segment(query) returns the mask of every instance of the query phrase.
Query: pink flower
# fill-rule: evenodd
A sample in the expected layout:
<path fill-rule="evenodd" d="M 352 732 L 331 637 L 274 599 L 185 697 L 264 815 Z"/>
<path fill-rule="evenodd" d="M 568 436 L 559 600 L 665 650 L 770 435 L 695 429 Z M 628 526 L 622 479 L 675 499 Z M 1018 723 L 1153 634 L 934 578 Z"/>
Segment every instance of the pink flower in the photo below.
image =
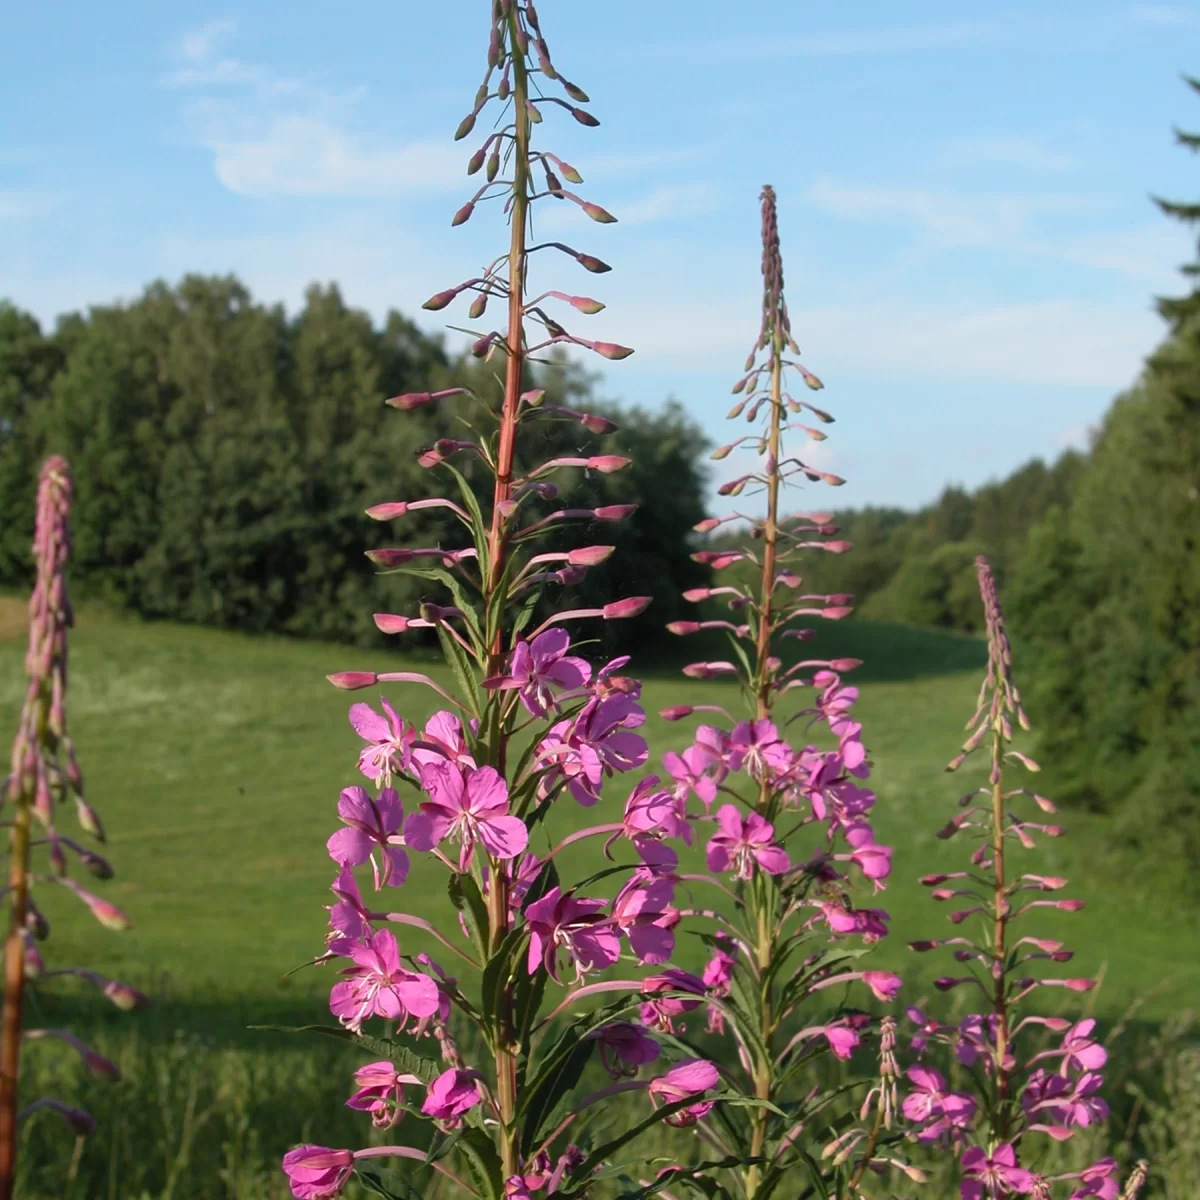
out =
<path fill-rule="evenodd" d="M 876 998 L 883 1002 L 889 1002 L 894 999 L 903 983 L 901 977 L 893 973 L 878 971 L 864 971 L 861 976 L 862 980 L 869 987 Z"/>
<path fill-rule="evenodd" d="M 707 812 L 717 797 L 717 783 L 707 772 L 715 760 L 710 750 L 699 742 L 684 750 L 682 756 L 670 750 L 663 757 L 663 763 L 674 781 L 676 797 L 685 801 L 690 793 L 694 793 L 703 803 Z"/>
<path fill-rule="evenodd" d="M 831 1024 L 823 1027 L 820 1031 L 826 1039 L 836 1058 L 843 1061 L 849 1060 L 853 1053 L 860 1043 L 860 1037 L 854 1029 L 846 1025 L 836 1024 Z"/>
<path fill-rule="evenodd" d="M 370 938 L 372 930 L 368 917 L 368 911 L 363 904 L 352 870 L 345 865 L 331 887 L 338 902 L 329 907 L 331 928 L 326 940 L 331 943 L 340 939 L 365 940 Z"/>
<path fill-rule="evenodd" d="M 671 929 L 676 922 L 677 913 L 671 907 L 674 891 L 673 885 L 669 880 L 650 877 L 647 871 L 638 869 L 613 900 L 611 916 L 614 924 L 627 938 L 633 952 L 641 963 L 660 964 L 668 960 L 674 947 L 674 938 Z"/>
<path fill-rule="evenodd" d="M 904 1116 L 910 1121 L 921 1126 L 917 1132 L 918 1142 L 929 1143 L 937 1141 L 945 1135 L 953 1136 L 968 1127 L 976 1109 L 975 1099 L 968 1094 L 949 1092 L 945 1077 L 931 1068 L 916 1066 L 906 1072 L 913 1089 L 903 1101 L 902 1109 Z"/>
<path fill-rule="evenodd" d="M 339 798 L 338 815 L 347 827 L 334 833 L 327 842 L 328 854 L 341 866 L 355 866 L 371 860 L 376 891 L 382 884 L 397 887 L 405 882 L 409 868 L 408 855 L 399 844 L 404 815 L 400 798 L 392 787 L 384 787 L 376 801 L 362 787 L 344 788 Z M 375 848 L 379 847 L 382 871 L 374 856 Z"/>
<path fill-rule="evenodd" d="M 463 1114 L 480 1102 L 481 1098 L 473 1072 L 460 1068 L 451 1068 L 440 1075 L 428 1085 L 427 1095 L 421 1111 L 432 1118 L 443 1122 L 450 1127 L 458 1125 Z"/>
<path fill-rule="evenodd" d="M 613 1078 L 636 1074 L 639 1067 L 657 1060 L 660 1054 L 659 1044 L 641 1027 L 629 1022 L 617 1022 L 604 1026 L 589 1036 L 600 1041 L 600 1057 L 603 1064 Z"/>
<path fill-rule="evenodd" d="M 623 832 L 636 845 L 642 837 L 663 838 L 678 838 L 691 845 L 691 827 L 686 818 L 686 811 L 676 794 L 658 788 L 659 777 L 651 774 L 637 784 L 627 801 L 623 821 Z"/>
<path fill-rule="evenodd" d="M 380 700 L 385 716 L 376 712 L 365 702 L 356 703 L 349 708 L 349 720 L 355 730 L 368 744 L 359 755 L 359 768 L 362 774 L 374 782 L 382 778 L 385 785 L 390 785 L 393 774 L 408 767 L 411 742 L 415 739 L 415 731 L 400 719 L 385 698 L 381 696 Z"/>
<path fill-rule="evenodd" d="M 354 1158 L 350 1151 L 343 1149 L 332 1149 L 306 1143 L 286 1153 L 281 1164 L 288 1177 L 293 1196 L 305 1200 L 336 1196 L 341 1192 L 352 1171 Z"/>
<path fill-rule="evenodd" d="M 420 1084 L 420 1080 L 412 1074 L 398 1074 L 393 1064 L 387 1061 L 378 1061 L 359 1068 L 355 1073 L 355 1079 L 359 1089 L 346 1101 L 346 1105 L 354 1109 L 371 1113 L 373 1122 L 378 1127 L 389 1127 L 397 1122 L 402 1114 L 399 1107 L 403 1102 L 403 1084 Z"/>
<path fill-rule="evenodd" d="M 1117 1164 L 1115 1159 L 1108 1157 L 1098 1161 L 1082 1171 L 1079 1176 L 1080 1182 L 1083 1186 L 1072 1191 L 1069 1200 L 1118 1200 L 1120 1189 L 1116 1176 Z"/>
<path fill-rule="evenodd" d="M 463 769 L 477 766 L 469 751 L 461 720 L 454 714 L 448 711 L 439 711 L 429 718 L 419 743 L 414 743 L 411 756 L 418 773 L 425 764 L 446 759 Z M 477 723 L 472 720 L 471 725 L 473 730 Z"/>
<path fill-rule="evenodd" d="M 728 994 L 729 988 L 733 975 L 733 969 L 736 961 L 735 956 L 718 947 L 706 965 L 703 974 L 703 980 L 708 990 L 717 995 L 723 996 Z"/>
<path fill-rule="evenodd" d="M 360 1030 L 364 1021 L 373 1015 L 404 1024 L 410 1015 L 421 1019 L 439 1011 L 439 994 L 436 984 L 428 976 L 407 970 L 401 966 L 397 940 L 389 930 L 378 930 L 366 941 L 337 940 L 330 946 L 333 953 L 351 958 L 354 965 L 341 970 L 343 981 L 333 985 L 330 998 L 330 1009 L 343 1025 L 355 1031 Z"/>
<path fill-rule="evenodd" d="M 962 1200 L 980 1200 L 1013 1194 L 1027 1194 L 1032 1190 L 1033 1178 L 1030 1172 L 1017 1166 L 1015 1151 L 1011 1145 L 1001 1143 L 989 1156 L 985 1150 L 979 1147 L 971 1147 L 963 1152 L 961 1163 L 963 1174 L 960 1190 Z"/>
<path fill-rule="evenodd" d="M 528 973 L 533 975 L 541 964 L 557 983 L 559 951 L 565 953 L 568 963 L 575 963 L 577 979 L 592 968 L 602 969 L 616 962 L 620 954 L 620 938 L 611 921 L 601 913 L 607 903 L 599 899 L 581 899 L 561 892 L 560 888 L 554 886 L 542 898 L 526 906 L 525 915 L 530 937 L 527 965 Z"/>
<path fill-rule="evenodd" d="M 643 978 L 641 990 L 643 995 L 649 998 L 640 1006 L 639 1017 L 643 1025 L 660 1029 L 666 1032 L 674 1032 L 673 1018 L 698 1007 L 706 991 L 704 981 L 691 973 L 677 968 L 669 968 L 660 974 Z M 685 992 L 697 997 L 693 1000 L 688 996 L 671 996 L 663 994 L 669 992 Z"/>
<path fill-rule="evenodd" d="M 751 722 L 741 722 L 735 726 L 730 736 L 731 757 L 731 769 L 745 768 L 752 777 L 760 779 L 773 773 L 786 772 L 792 763 L 792 750 L 786 743 L 779 739 L 776 727 L 767 717 Z"/>
<path fill-rule="evenodd" d="M 556 705 L 551 685 L 568 690 L 584 687 L 591 678 L 591 667 L 584 659 L 567 655 L 571 642 L 568 633 L 559 626 L 540 633 L 530 641 L 520 640 L 512 653 L 508 675 L 486 681 L 485 685 L 504 690 L 518 688 L 521 702 L 532 716 L 543 717 Z"/>
<path fill-rule="evenodd" d="M 858 820 L 846 827 L 846 837 L 852 849 L 850 854 L 834 856 L 839 859 L 850 859 L 863 871 L 864 876 L 872 881 L 877 891 L 883 889 L 882 881 L 890 875 L 892 848 L 876 844 L 871 826 L 865 821 Z"/>
<path fill-rule="evenodd" d="M 707 861 L 710 871 L 719 872 L 734 868 L 737 878 L 745 880 L 752 878 L 755 864 L 767 874 L 777 875 L 787 871 L 790 865 L 788 857 L 782 849 L 772 844 L 773 826 L 757 813 L 753 811 L 743 818 L 734 804 L 726 804 L 717 811 L 716 819 L 719 831 L 707 843 Z"/>
<path fill-rule="evenodd" d="M 580 804 L 589 807 L 599 800 L 599 787 L 604 775 L 627 772 L 645 763 L 648 751 L 644 738 L 629 731 L 645 722 L 645 713 L 629 694 L 613 693 L 589 701 L 573 719 L 561 721 L 552 726 L 538 748 L 537 763 L 545 772 L 540 785 L 540 794 L 545 796 L 558 779 L 565 777 L 572 795 Z"/>
<path fill-rule="evenodd" d="M 467 871 L 477 840 L 482 842 L 488 853 L 496 859 L 511 859 L 520 854 L 527 845 L 529 835 L 523 821 L 508 814 L 508 794 L 505 782 L 492 767 L 469 769 L 465 773 L 447 759 L 426 763 L 421 769 L 421 783 L 429 799 L 420 803 L 420 812 L 410 815 L 405 826 L 405 841 L 417 850 L 431 850 L 447 837 L 458 837 L 461 842 L 459 871 Z"/>
<path fill-rule="evenodd" d="M 681 1061 L 664 1075 L 651 1081 L 648 1091 L 654 1105 L 675 1103 L 717 1087 L 719 1082 L 719 1072 L 713 1063 L 701 1058 Z M 692 1125 L 707 1115 L 715 1105 L 713 1100 L 692 1104 L 665 1118 L 668 1124 L 680 1126 Z"/>

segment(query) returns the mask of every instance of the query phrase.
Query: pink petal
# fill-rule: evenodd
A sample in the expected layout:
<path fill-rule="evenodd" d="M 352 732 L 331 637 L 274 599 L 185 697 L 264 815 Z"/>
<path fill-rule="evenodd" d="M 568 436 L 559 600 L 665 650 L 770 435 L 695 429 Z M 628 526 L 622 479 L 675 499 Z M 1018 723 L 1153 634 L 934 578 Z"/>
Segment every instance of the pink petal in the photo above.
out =
<path fill-rule="evenodd" d="M 790 861 L 786 852 L 777 847 L 769 846 L 755 851 L 754 856 L 760 868 L 767 874 L 776 875 L 786 872 L 790 867 Z"/>
<path fill-rule="evenodd" d="M 343 789 L 340 794 L 338 804 L 338 815 L 344 822 L 359 822 L 371 826 L 375 825 L 375 816 L 368 793 L 362 787 L 354 786 Z"/>
<path fill-rule="evenodd" d="M 386 718 L 373 710 L 370 705 L 364 702 L 352 704 L 349 710 L 349 719 L 352 726 L 362 739 L 372 742 L 386 741 L 391 737 L 391 729 Z"/>
<path fill-rule="evenodd" d="M 359 830 L 351 828 L 343 828 L 334 833 L 327 841 L 327 848 L 331 858 L 341 866 L 355 866 L 367 862 L 374 844 L 369 836 Z"/>
<path fill-rule="evenodd" d="M 528 831 L 523 821 L 518 818 L 510 816 L 498 816 L 481 822 L 479 826 L 479 836 L 485 847 L 492 856 L 499 859 L 511 859 L 523 852 L 528 844 Z"/>

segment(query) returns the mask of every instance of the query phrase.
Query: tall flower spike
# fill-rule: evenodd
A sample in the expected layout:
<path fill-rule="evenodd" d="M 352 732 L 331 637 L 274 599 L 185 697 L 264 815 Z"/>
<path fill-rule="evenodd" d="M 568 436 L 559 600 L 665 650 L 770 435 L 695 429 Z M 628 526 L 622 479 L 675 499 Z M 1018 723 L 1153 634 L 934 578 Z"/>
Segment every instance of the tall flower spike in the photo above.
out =
<path fill-rule="evenodd" d="M 1012 672 L 1012 654 L 995 580 L 987 559 L 981 556 L 975 562 L 986 622 L 988 665 L 965 742 L 946 770 L 955 771 L 972 755 L 987 748 L 988 784 L 964 795 L 955 818 L 942 830 L 942 837 L 967 836 L 977 843 L 969 858 L 973 870 L 923 877 L 936 901 L 961 900 L 966 904 L 948 915 L 963 932 L 952 938 L 911 943 L 916 952 L 953 946 L 957 973 L 934 982 L 942 992 L 965 986 L 986 998 L 985 1007 L 946 1027 L 913 1008 L 908 1013 L 917 1026 L 911 1050 L 923 1064 L 939 1046 L 972 1070 L 962 1077 L 974 1083 L 976 1093 L 948 1091 L 942 1074 L 924 1064 L 908 1068 L 910 1091 L 902 1107 L 918 1142 L 948 1147 L 959 1156 L 963 1195 L 1118 1196 L 1117 1163 L 1108 1157 L 1083 1170 L 1044 1176 L 1022 1164 L 1040 1162 L 1039 1139 L 1048 1137 L 1059 1143 L 1108 1117 L 1108 1106 L 1099 1095 L 1107 1052 L 1093 1036 L 1095 1021 L 1041 1017 L 1025 1011 L 1027 1001 L 1041 988 L 1055 987 L 1081 993 L 1093 988 L 1095 980 L 1063 976 L 1055 967 L 1073 957 L 1061 942 L 1018 931 L 1018 923 L 1040 906 L 1075 912 L 1083 906 L 1075 900 L 1029 898 L 1027 894 L 1058 893 L 1067 880 L 1014 869 L 1010 851 L 1034 849 L 1036 832 L 1059 837 L 1062 828 L 1031 820 L 1017 810 L 1016 801 L 1032 802 L 1041 813 L 1054 808 L 1048 800 L 1010 779 L 1014 767 L 1037 771 L 1037 763 L 1013 747 L 1017 730 L 1030 728 Z M 1062 1037 L 1059 1045 L 1040 1050 L 1024 1045 L 1040 1029 Z M 1139 1163 L 1125 1188 L 1135 1195 L 1145 1171 Z M 1049 975 L 1033 966 L 1038 962 L 1051 964 Z"/>
<path fill-rule="evenodd" d="M 115 1066 L 89 1050 L 65 1031 L 22 1030 L 25 989 L 36 979 L 39 984 L 55 976 L 72 975 L 97 985 L 120 1009 L 138 1007 L 146 1001 L 140 992 L 82 968 L 45 969 L 38 952 L 28 940 L 29 927 L 41 938 L 30 888 L 38 881 L 62 883 L 81 897 L 101 922 L 111 928 L 126 928 L 129 920 L 114 906 L 66 878 L 68 849 L 94 874 L 107 879 L 112 873 L 107 861 L 55 829 L 55 805 L 72 795 L 83 830 L 102 841 L 104 836 L 98 816 L 84 800 L 82 777 L 67 730 L 66 701 L 68 674 L 67 632 L 74 620 L 67 590 L 66 568 L 71 549 L 68 519 L 72 495 L 72 477 L 68 461 L 55 455 L 44 462 L 38 484 L 33 551 L 37 575 L 29 606 L 29 643 L 25 662 L 28 684 L 12 755 L 11 774 L 3 786 L 10 810 L 8 909 L 9 925 L 4 961 L 4 1000 L 0 1028 L 0 1200 L 11 1200 L 17 1153 L 16 1126 L 27 1115 L 43 1107 L 58 1112 L 77 1133 L 89 1133 L 94 1124 L 89 1115 L 58 1100 L 38 1098 L 20 1112 L 17 1083 L 22 1039 L 50 1035 L 77 1049 L 93 1072 L 119 1078 Z M 46 845 L 53 874 L 41 877 L 30 871 L 32 849 Z M 35 821 L 46 836 L 35 838 Z"/>
<path fill-rule="evenodd" d="M 890 849 L 877 843 L 868 816 L 876 796 L 862 785 L 870 770 L 853 709 L 858 692 L 840 679 L 858 660 L 801 660 L 785 667 L 787 639 L 812 636 L 805 619 L 837 619 L 848 614 L 853 597 L 798 595 L 798 565 L 805 551 L 847 551 L 829 514 L 783 515 L 785 496 L 800 481 L 835 483 L 784 448 L 789 433 L 812 437 L 815 431 L 789 421 L 789 412 L 802 410 L 786 390 L 793 371 L 812 389 L 821 382 L 798 361 L 786 303 L 775 191 L 768 185 L 761 192 L 763 298 L 760 329 L 734 393 L 742 396 L 730 415 L 758 423 L 758 430 L 716 451 L 719 460 L 742 444 L 757 454 L 759 465 L 723 489 L 727 495 L 761 495 L 765 512 L 741 519 L 750 523 L 743 545 L 725 540 L 692 556 L 715 571 L 753 564 L 755 585 L 692 589 L 684 598 L 699 605 L 727 601 L 732 618 L 673 622 L 668 628 L 680 637 L 721 628 L 733 645 L 727 658 L 695 662 L 683 669 L 690 678 L 738 680 L 747 710 L 744 720 L 698 727 L 692 746 L 663 760 L 674 781 L 673 799 L 689 820 L 714 820 L 716 828 L 707 842 L 707 866 L 734 898 L 733 924 L 708 935 L 713 953 L 707 969 L 710 1029 L 732 1037 L 738 1049 L 728 1054 L 736 1089 L 753 1103 L 725 1115 L 727 1150 L 746 1160 L 738 1187 L 747 1200 L 778 1194 L 784 1174 L 824 1158 L 822 1191 L 854 1190 L 884 1136 L 896 1091 L 889 1030 L 882 1053 L 887 1076 L 868 1098 L 880 1106 L 874 1129 L 852 1126 L 824 1153 L 810 1142 L 822 1125 L 814 1118 L 830 1098 L 797 1082 L 798 1068 L 821 1052 L 848 1058 L 869 1024 L 858 1012 L 829 1012 L 831 989 L 858 985 L 887 1003 L 901 982 L 889 973 L 853 970 L 852 936 L 872 943 L 886 932 L 887 913 L 854 902 L 854 879 L 879 890 L 890 872 Z M 782 703 L 808 690 L 812 703 L 789 720 L 781 713 Z M 727 522 L 715 517 L 701 522 L 696 531 L 711 535 Z M 675 721 L 700 710 L 676 705 L 661 715 Z M 710 812 L 718 789 L 734 800 Z M 787 725 L 803 719 L 797 739 L 788 741 Z M 823 746 L 809 740 L 821 729 Z"/>
<path fill-rule="evenodd" d="M 560 243 L 529 245 L 532 206 L 543 198 L 571 201 L 604 225 L 610 214 L 563 186 L 583 184 L 578 171 L 531 144 L 531 129 L 557 106 L 590 127 L 586 95 L 555 66 L 532 2 L 492 0 L 487 77 L 458 133 L 466 138 L 487 103 L 498 100 L 498 118 L 467 171 L 485 170 L 485 183 L 453 218 L 459 225 L 494 195 L 508 217 L 508 250 L 477 278 L 434 295 L 427 307 L 441 310 L 472 290 L 469 320 L 506 306 L 504 328 L 472 330 L 476 354 L 504 358 L 499 400 L 486 405 L 473 396 L 472 442 L 441 439 L 417 460 L 444 479 L 454 498 L 385 502 L 367 510 L 374 519 L 399 519 L 418 505 L 447 509 L 463 528 L 463 545 L 371 551 L 376 565 L 445 589 L 449 602 L 423 605 L 419 614 L 376 613 L 381 631 L 434 628 L 449 668 L 447 685 L 417 671 L 344 671 L 328 677 L 344 691 L 388 685 L 388 701 L 352 705 L 349 720 L 361 739 L 357 769 L 378 792 L 346 787 L 336 809 L 342 825 L 326 843 L 337 872 L 325 958 L 344 963 L 330 997 L 331 1013 L 356 1037 L 374 1020 L 394 1022 L 390 1064 L 380 1060 L 378 1040 L 363 1037 L 370 1060 L 350 1101 L 385 1125 L 401 1119 L 429 1120 L 428 1153 L 383 1146 L 362 1151 L 301 1145 L 282 1162 L 296 1196 L 332 1195 L 379 1154 L 412 1158 L 489 1200 L 538 1192 L 582 1196 L 613 1171 L 611 1150 L 588 1124 L 592 1106 L 619 1094 L 618 1120 L 629 1114 L 628 1090 L 639 1092 L 642 1114 L 625 1136 L 632 1137 L 655 1120 L 702 1127 L 717 1103 L 715 1066 L 694 1062 L 653 1082 L 632 1078 L 668 1049 L 631 1022 L 647 1009 L 654 1019 L 701 1005 L 705 984 L 681 1001 L 677 985 L 695 978 L 669 969 L 658 976 L 590 980 L 615 967 L 627 947 L 628 976 L 664 964 L 674 946 L 676 856 L 662 841 L 688 827 L 668 824 L 675 797 L 663 792 L 629 814 L 612 798 L 611 779 L 645 765 L 639 681 L 619 673 L 627 659 L 596 666 L 572 648 L 577 622 L 632 619 L 651 601 L 645 596 L 614 597 L 592 608 L 568 609 L 544 597 L 610 558 L 610 544 L 547 547 L 566 521 L 621 521 L 635 506 L 560 507 L 560 488 L 578 471 L 613 473 L 630 465 L 623 455 L 585 452 L 536 457 L 547 419 L 569 422 L 572 438 L 611 434 L 612 421 L 546 402 L 537 377 L 538 351 L 567 343 L 619 360 L 629 349 L 572 335 L 563 322 L 600 311 L 600 302 L 552 287 L 527 300 L 531 256 L 555 249 L 596 274 L 608 267 Z M 369 862 L 376 895 L 396 896 L 411 871 L 445 870 L 448 908 L 443 921 L 379 910 L 364 897 Z M 559 850 L 586 839 L 597 851 L 588 881 L 627 871 L 613 899 L 591 896 L 559 875 Z M 543 819 L 550 806 L 606 806 L 608 819 L 550 844 Z M 406 684 L 434 691 L 447 704 L 420 729 L 404 718 Z M 619 1058 L 622 1082 L 582 1097 L 573 1095 L 593 1053 L 610 1069 Z M 758 823 L 730 848 L 740 858 L 779 865 Z M 450 389 L 396 397 L 390 402 L 401 414 L 464 392 Z M 436 949 L 468 964 L 462 984 L 429 954 Z M 612 848 L 628 826 L 634 836 L 620 854 Z M 456 468 L 461 454 L 471 454 L 469 471 Z"/>

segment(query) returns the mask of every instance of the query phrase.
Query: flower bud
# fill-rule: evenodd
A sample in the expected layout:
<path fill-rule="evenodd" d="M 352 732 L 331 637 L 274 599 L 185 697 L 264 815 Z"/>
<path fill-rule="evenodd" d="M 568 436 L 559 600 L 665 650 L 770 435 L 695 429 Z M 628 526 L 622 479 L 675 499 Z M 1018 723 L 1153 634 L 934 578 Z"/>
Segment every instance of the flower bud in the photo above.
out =
<path fill-rule="evenodd" d="M 470 134 L 475 125 L 477 113 L 473 112 L 465 117 L 460 123 L 454 135 L 454 141 L 461 140 Z"/>
<path fill-rule="evenodd" d="M 146 995 L 130 985 L 117 981 L 110 980 L 105 982 L 103 989 L 104 995 L 119 1009 L 123 1011 L 130 1011 L 148 1006 L 150 1002 Z"/>
<path fill-rule="evenodd" d="M 587 127 L 596 127 L 600 125 L 600 121 L 591 114 L 580 108 L 573 106 L 570 110 L 572 116 L 581 124 Z"/>
<path fill-rule="evenodd" d="M 685 718 L 690 715 L 695 711 L 694 707 L 690 705 L 678 705 L 666 708 L 660 711 L 660 716 L 664 719 L 670 721 L 676 721 Z"/>
<path fill-rule="evenodd" d="M 375 613 L 373 617 L 374 622 L 379 630 L 385 634 L 397 634 L 405 632 L 410 626 L 410 618 L 401 615 L 380 613 Z"/>
<path fill-rule="evenodd" d="M 569 182 L 576 185 L 581 184 L 585 181 L 580 173 L 571 165 L 561 160 L 557 160 L 559 169 L 563 177 Z"/>
<path fill-rule="evenodd" d="M 606 359 L 617 361 L 625 359 L 635 352 L 632 348 L 613 343 L 601 342 L 595 342 L 590 345 L 592 350 Z"/>
<path fill-rule="evenodd" d="M 415 556 L 412 550 L 405 548 L 383 548 L 365 551 L 365 556 L 372 562 L 381 567 L 390 568 L 404 565 L 411 562 Z"/>
<path fill-rule="evenodd" d="M 580 253 L 575 255 L 579 263 L 587 270 L 592 273 L 605 273 L 611 270 L 611 267 L 595 256 Z"/>
<path fill-rule="evenodd" d="M 328 681 L 340 690 L 357 690 L 375 685 L 378 678 L 375 672 L 350 671 L 332 674 L 327 676 Z"/>
<path fill-rule="evenodd" d="M 459 289 L 448 289 L 435 294 L 423 303 L 422 308 L 431 311 L 437 311 L 445 308 L 455 299 L 458 293 Z"/>
<path fill-rule="evenodd" d="M 464 205 L 455 213 L 451 223 L 451 227 L 456 227 L 464 223 L 469 219 L 473 212 L 475 202 L 471 201 Z"/>
<path fill-rule="evenodd" d="M 640 507 L 636 504 L 621 504 L 615 505 L 600 506 L 593 510 L 593 515 L 597 520 L 606 521 L 621 521 L 632 515 Z"/>
<path fill-rule="evenodd" d="M 487 302 L 487 294 L 479 294 L 472 302 L 468 310 L 468 315 L 470 319 L 477 319 L 482 316 L 486 308 Z"/>
<path fill-rule="evenodd" d="M 615 546 L 597 545 L 573 549 L 569 552 L 567 560 L 569 565 L 588 567 L 599 565 L 608 559 L 615 550 Z"/>
<path fill-rule="evenodd" d="M 701 627 L 700 623 L 696 621 L 680 620 L 671 622 L 666 625 L 666 629 L 673 634 L 682 636 L 693 634 L 700 631 Z"/>
<path fill-rule="evenodd" d="M 626 619 L 638 616 L 650 605 L 653 597 L 645 596 L 634 596 L 604 605 L 602 616 L 604 620 Z"/>
<path fill-rule="evenodd" d="M 581 296 L 571 296 L 568 302 L 577 310 L 588 315 L 593 315 L 603 310 L 606 306 L 602 303 L 592 298 Z"/>
<path fill-rule="evenodd" d="M 377 521 L 385 521 L 405 516 L 409 510 L 410 502 L 390 502 L 373 506 L 365 510 L 366 515 Z"/>
<path fill-rule="evenodd" d="M 599 223 L 615 223 L 617 219 L 600 206 L 590 202 L 583 202 L 581 206 L 585 214 L 593 220 Z"/>
<path fill-rule="evenodd" d="M 614 455 L 602 455 L 588 458 L 586 464 L 587 469 L 595 470 L 605 474 L 613 473 L 629 465 L 631 460 L 625 457 Z"/>
<path fill-rule="evenodd" d="M 497 143 L 487 160 L 485 176 L 488 183 L 493 182 L 497 177 L 500 165 L 500 157 L 499 144 Z"/>

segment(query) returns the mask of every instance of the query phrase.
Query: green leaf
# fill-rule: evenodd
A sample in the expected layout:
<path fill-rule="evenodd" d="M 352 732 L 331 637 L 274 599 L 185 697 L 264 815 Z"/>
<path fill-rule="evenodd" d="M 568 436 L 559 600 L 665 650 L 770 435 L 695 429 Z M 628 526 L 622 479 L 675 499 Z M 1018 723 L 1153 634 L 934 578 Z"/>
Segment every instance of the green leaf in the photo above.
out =
<path fill-rule="evenodd" d="M 486 560 L 488 540 L 488 530 L 474 490 L 470 487 L 462 474 L 446 459 L 440 464 L 455 478 L 465 505 L 470 515 L 476 545 L 482 570 Z"/>
<path fill-rule="evenodd" d="M 486 1132 L 478 1128 L 468 1128 L 456 1145 L 456 1149 L 465 1162 L 469 1173 L 476 1184 L 480 1195 L 492 1200 L 503 1200 L 502 1164 L 493 1142 Z"/>
<path fill-rule="evenodd" d="M 443 624 L 438 623 L 437 632 L 444 656 L 460 688 L 463 698 L 474 716 L 482 717 L 482 694 L 474 667 L 462 646 L 455 637 Z"/>
<path fill-rule="evenodd" d="M 484 1020 L 496 1031 L 502 1030 L 505 1025 L 503 1008 L 508 991 L 508 985 L 514 969 L 514 958 L 527 937 L 526 929 L 522 926 L 509 931 L 495 954 L 488 958 L 482 974 L 481 1003 Z"/>
<path fill-rule="evenodd" d="M 732 1155 L 718 1160 L 712 1160 L 685 1167 L 679 1166 L 669 1168 L 652 1182 L 633 1191 L 621 1191 L 616 1200 L 645 1200 L 669 1186 L 676 1187 L 681 1183 L 693 1185 L 700 1196 L 720 1200 L 728 1194 L 716 1180 L 704 1178 L 711 1171 L 734 1169 L 762 1162 L 762 1158 L 745 1158 Z"/>
<path fill-rule="evenodd" d="M 521 1148 L 523 1154 L 529 1154 L 539 1143 L 544 1126 L 555 1113 L 561 1102 L 578 1084 L 592 1057 L 596 1044 L 596 1039 L 583 1038 L 574 1040 L 554 1070 L 538 1072 L 536 1086 L 528 1091 L 522 1105 L 525 1115 L 521 1130 Z"/>
<path fill-rule="evenodd" d="M 392 1181 L 390 1186 L 385 1184 L 380 1176 L 372 1170 L 356 1168 L 355 1173 L 358 1179 L 368 1191 L 384 1200 L 422 1200 L 423 1193 L 405 1180 Z M 402 1191 L 391 1190 L 395 1187 L 401 1187 Z"/>
<path fill-rule="evenodd" d="M 463 914 L 469 932 L 473 939 L 481 962 L 488 957 L 487 936 L 489 926 L 486 902 L 474 877 L 468 874 L 452 874 L 448 880 L 448 894 L 456 910 Z"/>

